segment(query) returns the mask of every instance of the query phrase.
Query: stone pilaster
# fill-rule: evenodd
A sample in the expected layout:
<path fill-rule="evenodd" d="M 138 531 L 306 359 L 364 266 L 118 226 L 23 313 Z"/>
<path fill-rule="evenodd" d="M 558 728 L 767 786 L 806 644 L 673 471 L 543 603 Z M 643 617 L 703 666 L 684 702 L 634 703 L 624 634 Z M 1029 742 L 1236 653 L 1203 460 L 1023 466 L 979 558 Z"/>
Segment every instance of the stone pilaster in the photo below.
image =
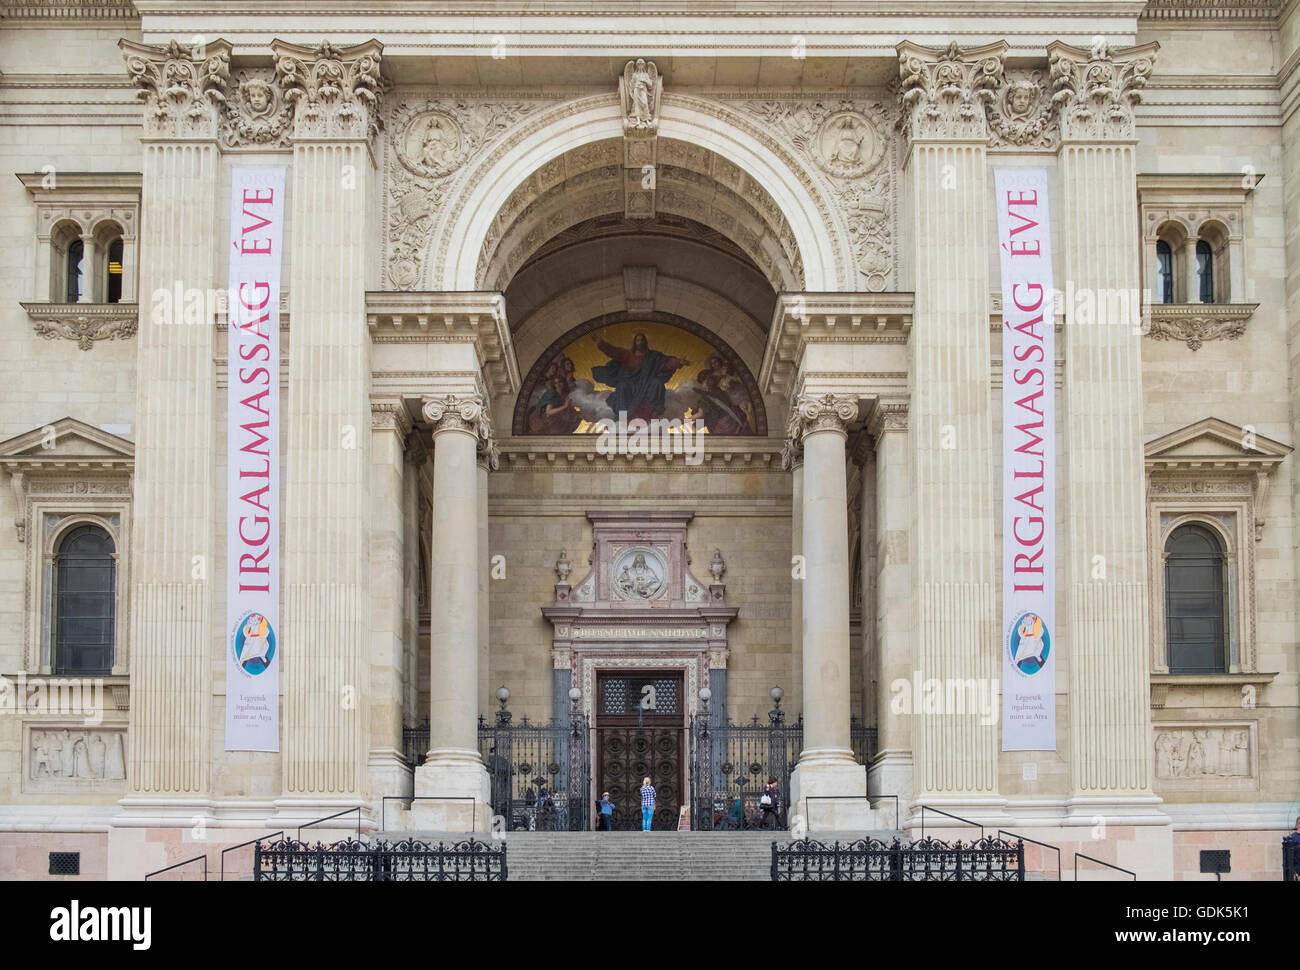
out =
<path fill-rule="evenodd" d="M 912 650 L 913 600 L 911 587 L 908 536 L 912 523 L 912 491 L 908 456 L 907 403 L 878 403 L 868 420 L 867 429 L 874 441 L 876 482 L 875 527 L 876 557 L 876 624 L 872 641 L 877 651 L 876 709 L 877 713 L 877 752 L 868 768 L 869 789 L 873 795 L 893 795 L 898 797 L 898 820 L 893 819 L 892 804 L 879 804 L 883 824 L 891 825 L 906 819 L 913 791 L 912 716 L 894 710 L 892 684 L 901 680 L 910 685 L 915 667 Z"/>
<path fill-rule="evenodd" d="M 906 164 L 912 195 L 915 309 L 910 339 L 912 395 L 908 434 L 913 493 L 910 559 L 914 594 L 916 667 L 921 677 L 990 683 L 997 675 L 996 571 L 990 405 L 989 276 L 984 245 L 989 233 L 986 151 L 988 135 L 984 104 L 1002 77 L 1005 43 L 970 49 L 930 49 L 905 42 L 899 46 L 903 124 L 908 141 Z M 998 727 L 981 724 L 978 713 L 944 711 L 914 715 L 915 794 L 917 801 L 975 811 L 997 808 Z"/>
<path fill-rule="evenodd" d="M 1070 722 L 1073 810 L 1082 825 L 1099 812 L 1154 812 L 1149 760 L 1150 726 L 1141 363 L 1139 249 L 1133 106 L 1153 68 L 1156 44 L 1112 52 L 1102 42 L 1089 51 L 1054 42 L 1048 49 L 1062 129 L 1059 212 L 1065 279 L 1079 292 L 1126 295 L 1124 301 L 1104 299 L 1100 306 L 1126 306 L 1124 317 L 1085 324 L 1066 306 L 1065 471 L 1068 516 L 1066 637 L 1063 641 L 1070 673 Z"/>
<path fill-rule="evenodd" d="M 367 703 L 369 716 L 368 771 L 372 793 L 377 796 L 401 794 L 411 780 L 403 759 L 402 738 L 403 689 L 406 660 L 406 617 L 405 586 L 407 526 L 407 479 L 406 442 L 413 423 L 402 400 L 376 400 L 371 405 L 370 490 L 371 500 L 369 548 L 369 638 L 370 689 Z"/>
<path fill-rule="evenodd" d="M 131 634 L 132 693 L 127 807 L 174 804 L 188 826 L 210 793 L 213 632 L 222 626 L 213 611 L 212 586 L 221 579 L 214 571 L 213 501 L 215 375 L 212 331 L 206 326 L 186 326 L 178 316 L 165 322 L 152 319 L 152 294 L 157 290 L 206 293 L 215 288 L 219 158 L 216 137 L 229 72 L 230 44 L 212 40 L 199 52 L 175 44 L 157 47 L 120 41 L 128 73 L 144 98 L 141 212 L 140 322 L 137 341 Z"/>
<path fill-rule="evenodd" d="M 791 780 L 791 800 L 794 813 L 806 819 L 809 830 L 870 828 L 870 810 L 866 803 L 866 770 L 855 761 L 851 748 L 850 611 L 846 453 L 847 427 L 858 415 L 854 399 L 826 394 L 821 396 L 803 395 L 792 406 L 789 428 L 790 441 L 803 450 L 802 547 L 806 572 L 802 608 L 802 643 L 804 746 Z"/>
<path fill-rule="evenodd" d="M 412 805 L 412 826 L 447 831 L 486 830 L 490 814 L 490 782 L 476 745 L 479 686 L 479 554 L 477 454 L 480 446 L 492 448 L 484 401 L 478 394 L 450 394 L 424 401 L 423 416 L 432 425 L 434 446 L 433 537 L 430 571 L 431 640 L 430 649 L 430 748 L 425 763 L 416 770 L 415 791 L 420 800 Z"/>
<path fill-rule="evenodd" d="M 284 583 L 285 604 L 283 789 L 285 809 L 296 803 L 306 812 L 357 801 L 367 793 L 369 627 L 364 613 L 369 601 L 368 544 L 370 469 L 369 339 L 366 328 L 365 300 L 370 183 L 374 176 L 370 139 L 376 133 L 380 46 L 375 40 L 341 50 L 327 43 L 310 48 L 274 41 L 277 77 L 293 107 L 292 235 L 296 241 L 290 276 L 291 315 L 294 323 L 289 365 Z"/>
<path fill-rule="evenodd" d="M 797 718 L 804 708 L 802 652 L 802 609 L 805 580 L 792 576 L 791 593 L 791 661 L 792 669 L 791 688 L 787 701 L 789 717 Z M 782 458 L 783 469 L 790 470 L 792 478 L 791 531 L 792 547 L 792 572 L 797 558 L 803 555 L 802 523 L 803 519 L 803 469 L 804 459 L 801 441 L 792 438 L 783 449 Z"/>

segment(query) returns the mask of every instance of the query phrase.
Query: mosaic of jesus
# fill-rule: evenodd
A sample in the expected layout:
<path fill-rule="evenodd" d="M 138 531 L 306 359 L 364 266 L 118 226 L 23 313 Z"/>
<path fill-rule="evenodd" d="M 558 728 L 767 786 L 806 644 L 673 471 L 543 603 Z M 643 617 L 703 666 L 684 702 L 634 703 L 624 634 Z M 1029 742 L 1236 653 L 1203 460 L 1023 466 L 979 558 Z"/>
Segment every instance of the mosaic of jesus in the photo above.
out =
<path fill-rule="evenodd" d="M 557 435 L 599 433 L 598 421 L 617 421 L 621 412 L 628 421 L 676 420 L 684 428 L 720 435 L 751 435 L 767 433 L 760 399 L 751 373 L 730 349 L 684 327 L 662 322 L 619 322 L 611 325 L 579 328 L 579 334 L 560 341 L 534 368 L 524 386 L 516 416 L 515 434 Z"/>

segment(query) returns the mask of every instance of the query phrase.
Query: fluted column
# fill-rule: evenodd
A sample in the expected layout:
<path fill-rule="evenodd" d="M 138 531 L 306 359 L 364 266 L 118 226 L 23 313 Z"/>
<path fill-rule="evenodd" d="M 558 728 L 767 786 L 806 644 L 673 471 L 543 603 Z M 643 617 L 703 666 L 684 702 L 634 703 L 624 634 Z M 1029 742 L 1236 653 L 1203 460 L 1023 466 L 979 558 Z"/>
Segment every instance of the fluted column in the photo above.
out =
<path fill-rule="evenodd" d="M 137 344 L 131 631 L 131 677 L 129 794 L 122 804 L 182 801 L 195 807 L 210 791 L 211 726 L 213 605 L 214 395 L 213 339 L 210 328 L 152 319 L 153 292 L 216 288 L 216 215 L 219 202 L 217 127 L 229 71 L 230 44 L 210 41 L 201 60 L 181 46 L 156 47 L 121 41 L 128 74 L 144 93 L 139 321 Z M 183 810 L 189 826 L 192 808 Z"/>
<path fill-rule="evenodd" d="M 910 339 L 912 392 L 909 440 L 913 489 L 911 544 L 917 671 L 921 678 L 992 686 L 998 670 L 996 602 L 997 550 L 994 544 L 994 506 L 990 397 L 989 280 L 986 244 L 989 234 L 985 101 L 1001 77 L 1004 42 L 973 49 L 929 49 L 904 42 L 899 48 L 914 240 L 915 309 Z M 964 704 L 962 710 L 913 715 L 916 801 L 977 811 L 997 809 L 998 726 Z"/>
<path fill-rule="evenodd" d="M 804 586 L 804 579 L 792 575 L 791 592 L 791 655 L 792 671 L 791 688 L 788 698 L 789 715 L 796 719 L 804 709 L 804 700 L 802 650 L 802 610 Z M 804 458 L 801 443 L 793 440 L 784 447 L 782 457 L 783 467 L 791 472 L 792 480 L 791 530 L 792 548 L 792 574 L 797 557 L 803 556 L 802 524 L 803 520 L 803 468 Z"/>
<path fill-rule="evenodd" d="M 1085 324 L 1074 319 L 1072 305 L 1066 308 L 1065 458 L 1068 517 L 1066 654 L 1070 672 L 1070 718 L 1073 789 L 1072 809 L 1084 825 L 1103 805 L 1109 813 L 1117 803 L 1135 812 L 1158 801 L 1151 793 L 1146 531 L 1143 452 L 1138 233 L 1133 105 L 1152 70 L 1156 44 L 1110 52 L 1103 43 L 1088 51 L 1053 42 L 1048 49 L 1061 118 L 1060 177 L 1064 274 L 1079 291 L 1125 295 L 1126 318 Z"/>
<path fill-rule="evenodd" d="M 425 401 L 422 413 L 433 429 L 434 455 L 433 494 L 433 537 L 430 570 L 431 641 L 430 646 L 430 751 L 416 773 L 416 795 L 425 800 L 414 804 L 411 814 L 414 826 L 456 831 L 487 828 L 490 793 L 488 776 L 477 748 L 477 724 L 479 685 L 479 507 L 477 457 L 480 445 L 492 447 L 483 398 L 476 394 L 450 394 Z"/>
<path fill-rule="evenodd" d="M 805 818 L 810 831 L 869 826 L 865 768 L 856 762 L 851 749 L 850 610 L 850 582 L 846 466 L 847 427 L 857 416 L 856 400 L 827 395 L 801 395 L 792 408 L 789 430 L 791 439 L 803 447 L 804 463 L 802 506 L 802 548 L 806 569 L 802 613 L 803 725 L 803 749 L 790 783 L 793 812 Z"/>
<path fill-rule="evenodd" d="M 328 805 L 355 803 L 367 793 L 369 631 L 365 613 L 368 604 L 369 452 L 370 447 L 369 340 L 365 325 L 366 253 L 369 184 L 374 175 L 370 141 L 375 131 L 381 45 L 376 40 L 340 50 L 327 43 L 311 49 L 273 41 L 278 79 L 294 106 L 290 294 L 293 330 L 290 344 L 284 549 L 284 631 L 283 806 L 318 812 Z"/>
<path fill-rule="evenodd" d="M 914 664 L 911 646 L 911 631 L 913 616 L 908 537 L 912 522 L 912 493 L 908 455 L 907 407 L 906 403 L 881 403 L 873 411 L 866 426 L 875 443 L 876 497 L 876 627 L 871 636 L 877 652 L 877 752 L 868 769 L 869 789 L 872 793 L 898 796 L 898 822 L 906 819 L 913 789 L 912 720 L 910 706 Z M 896 683 L 907 684 L 909 708 L 895 711 Z M 894 824 L 892 806 L 881 805 L 883 825 Z"/>

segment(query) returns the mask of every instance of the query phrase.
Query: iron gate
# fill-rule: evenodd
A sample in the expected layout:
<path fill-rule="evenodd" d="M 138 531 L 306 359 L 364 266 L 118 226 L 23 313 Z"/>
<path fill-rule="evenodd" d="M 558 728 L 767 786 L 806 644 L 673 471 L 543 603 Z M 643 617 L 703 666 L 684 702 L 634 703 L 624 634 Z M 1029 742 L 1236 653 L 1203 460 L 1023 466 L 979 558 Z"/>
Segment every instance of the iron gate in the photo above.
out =
<path fill-rule="evenodd" d="M 503 819 L 507 830 L 564 831 L 583 831 L 591 829 L 589 732 L 586 714 L 572 710 L 567 721 L 532 722 L 525 716 L 517 725 L 503 705 L 491 726 L 480 716 L 478 732 L 479 750 L 490 776 L 493 813 Z"/>
<path fill-rule="evenodd" d="M 581 831 L 591 828 L 589 731 L 585 714 L 574 710 L 567 721 L 532 722 L 525 716 L 517 724 L 503 705 L 490 725 L 481 714 L 478 720 L 477 739 L 479 751 L 490 777 L 492 812 L 503 819 L 506 830 Z M 430 742 L 428 721 L 402 730 L 406 759 L 413 768 L 422 763 Z"/>
<path fill-rule="evenodd" d="M 766 827 L 788 829 L 791 775 L 803 747 L 803 717 L 788 725 L 779 705 L 768 713 L 768 724 L 761 724 L 756 714 L 750 722 L 714 724 L 707 708 L 692 717 L 691 752 L 692 829 L 700 830 L 742 830 Z M 876 728 L 863 725 L 855 717 L 851 722 L 852 749 L 859 763 L 866 764 L 875 753 Z M 759 803 L 769 778 L 776 777 L 779 795 L 773 812 L 765 815 Z"/>

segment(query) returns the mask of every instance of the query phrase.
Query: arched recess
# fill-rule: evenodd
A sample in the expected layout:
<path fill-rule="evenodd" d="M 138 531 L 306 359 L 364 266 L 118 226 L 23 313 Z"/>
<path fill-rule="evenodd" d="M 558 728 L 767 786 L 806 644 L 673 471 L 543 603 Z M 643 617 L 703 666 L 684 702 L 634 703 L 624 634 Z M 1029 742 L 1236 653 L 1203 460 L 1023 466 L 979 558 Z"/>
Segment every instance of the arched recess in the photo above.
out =
<path fill-rule="evenodd" d="M 486 267 L 482 262 L 483 246 L 508 199 L 530 175 L 558 157 L 588 144 L 623 137 L 621 111 L 616 94 L 609 94 L 565 103 L 531 118 L 499 149 L 485 156 L 463 174 L 447 194 L 454 202 L 440 214 L 430 241 L 426 274 L 430 290 L 476 290 L 485 286 Z M 855 279 L 851 264 L 852 247 L 842 218 L 829 202 L 819 179 L 757 125 L 722 104 L 688 96 L 664 94 L 658 137 L 697 145 L 721 157 L 767 191 L 796 241 L 805 291 L 852 290 Z"/>

